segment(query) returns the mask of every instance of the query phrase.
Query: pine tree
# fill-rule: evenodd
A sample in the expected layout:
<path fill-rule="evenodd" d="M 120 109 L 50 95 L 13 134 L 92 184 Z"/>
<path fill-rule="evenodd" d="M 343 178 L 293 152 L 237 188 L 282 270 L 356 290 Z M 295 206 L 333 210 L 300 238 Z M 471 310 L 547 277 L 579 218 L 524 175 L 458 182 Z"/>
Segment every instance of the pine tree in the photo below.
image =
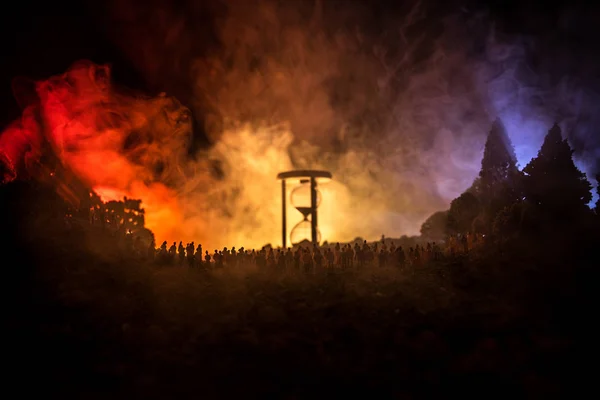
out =
<path fill-rule="evenodd" d="M 567 220 L 586 211 L 591 200 L 591 185 L 587 180 L 585 174 L 576 167 L 572 158 L 573 151 L 567 141 L 563 139 L 560 127 L 555 123 L 546 136 L 538 154 L 523 170 L 526 175 L 525 180 L 525 194 L 528 202 L 543 212 L 546 218 Z"/>
<path fill-rule="evenodd" d="M 596 214 L 600 216 L 600 174 L 597 174 L 596 177 L 596 189 L 598 198 L 596 202 L 595 208 Z"/>
<path fill-rule="evenodd" d="M 511 184 L 518 174 L 518 169 L 516 165 L 516 158 L 512 144 L 500 119 L 496 119 L 493 124 L 488 136 L 485 146 L 481 169 L 479 174 L 478 191 L 485 197 L 491 198 L 497 195 L 504 190 L 507 184 Z"/>
<path fill-rule="evenodd" d="M 479 225 L 478 229 L 487 232 L 491 232 L 493 222 L 497 214 L 503 209 L 510 206 L 522 198 L 521 189 L 521 181 L 522 175 L 516 164 L 516 156 L 511 141 L 501 120 L 497 118 L 492 125 L 485 146 L 480 173 L 473 187 L 481 203 L 481 213 L 477 218 Z"/>

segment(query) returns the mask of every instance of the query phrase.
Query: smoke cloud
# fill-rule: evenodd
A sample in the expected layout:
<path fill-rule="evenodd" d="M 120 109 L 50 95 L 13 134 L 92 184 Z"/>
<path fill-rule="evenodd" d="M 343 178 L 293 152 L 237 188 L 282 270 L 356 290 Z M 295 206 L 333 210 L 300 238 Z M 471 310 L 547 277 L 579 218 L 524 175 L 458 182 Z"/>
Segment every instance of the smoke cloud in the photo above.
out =
<path fill-rule="evenodd" d="M 202 241 L 206 248 L 228 246 L 258 247 L 266 243 L 279 244 L 281 212 L 278 172 L 296 168 L 327 169 L 335 178 L 324 187 L 319 219 L 323 239 L 333 241 L 417 234 L 422 221 L 469 187 L 479 170 L 484 141 L 493 119 L 501 117 L 508 128 L 521 168 L 535 155 L 549 127 L 558 120 L 576 150 L 577 162 L 588 175 L 599 170 L 600 144 L 594 130 L 600 125 L 598 71 L 584 62 L 579 70 L 566 65 L 548 70 L 547 65 L 563 56 L 560 48 L 544 49 L 544 38 L 501 32 L 488 12 L 436 7 L 422 1 L 381 13 L 374 4 L 355 1 L 312 1 L 238 0 L 199 6 L 194 1 L 176 7 L 160 2 L 148 8 L 127 0 L 113 3 L 107 18 L 115 39 L 152 87 L 176 96 L 187 106 L 170 97 L 145 98 L 129 95 L 102 78 L 110 72 L 108 67 L 80 64 L 56 81 L 67 82 L 63 98 L 38 84 L 44 118 L 64 159 L 107 198 L 125 195 L 141 198 L 147 210 L 147 224 L 160 240 Z M 190 153 L 190 145 L 202 130 L 211 144 Z M 302 219 L 297 211 L 289 209 L 288 226 Z M 64 136 L 72 137 L 77 145 L 65 146 Z M 579 21 L 562 21 L 565 30 Z M 190 111 L 198 125 L 193 129 Z"/>

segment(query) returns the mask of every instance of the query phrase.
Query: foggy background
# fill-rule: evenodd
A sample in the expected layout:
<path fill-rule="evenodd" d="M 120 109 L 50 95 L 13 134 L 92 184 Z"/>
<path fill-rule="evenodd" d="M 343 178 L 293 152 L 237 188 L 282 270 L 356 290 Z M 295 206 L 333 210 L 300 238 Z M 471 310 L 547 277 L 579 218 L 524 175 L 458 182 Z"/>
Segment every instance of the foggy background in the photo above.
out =
<path fill-rule="evenodd" d="M 423 220 L 434 211 L 445 209 L 451 200 L 469 187 L 479 170 L 485 138 L 495 117 L 502 118 L 512 139 L 521 169 L 537 153 L 543 138 L 554 121 L 559 122 L 575 151 L 576 162 L 592 182 L 599 169 L 600 79 L 597 30 L 598 10 L 573 2 L 563 8 L 527 2 L 480 6 L 464 2 L 411 1 L 399 6 L 393 2 L 236 0 L 207 2 L 109 1 L 106 7 L 89 4 L 77 9 L 81 16 L 45 13 L 35 24 L 40 34 L 57 30 L 54 41 L 31 34 L 24 37 L 5 27 L 8 36 L 18 37 L 11 56 L 17 61 L 4 67 L 3 76 L 22 74 L 40 80 L 65 71 L 71 63 L 83 57 L 98 63 L 111 62 L 115 82 L 155 96 L 162 92 L 177 99 L 192 112 L 192 127 L 180 137 L 162 137 L 160 163 L 140 164 L 122 149 L 131 132 L 125 128 L 115 134 L 109 151 L 119 153 L 161 185 L 161 200 L 149 205 L 149 227 L 157 233 L 157 240 L 200 240 L 214 246 L 259 246 L 268 242 L 279 244 L 280 215 L 278 172 L 293 168 L 330 169 L 335 179 L 325 188 L 319 221 L 324 240 L 341 241 L 360 236 L 370 239 L 416 234 Z M 155 198 L 155 185 L 134 175 L 115 189 L 134 196 Z M 48 40 L 59 50 L 34 51 L 28 44 Z M 176 216 L 156 217 L 161 207 L 177 208 Z M 151 128 L 150 137 L 169 136 L 169 129 Z M 131 101 L 120 101 L 119 113 L 129 116 Z M 288 227 L 301 218 L 291 210 Z M 8 109 L 6 120 L 15 119 L 15 106 Z M 89 25 L 94 34 L 84 34 L 83 25 Z M 68 49 L 72 41 L 80 42 L 75 49 Z M 149 147 L 135 143 L 143 153 Z M 95 186 L 108 186 L 93 179 Z"/>

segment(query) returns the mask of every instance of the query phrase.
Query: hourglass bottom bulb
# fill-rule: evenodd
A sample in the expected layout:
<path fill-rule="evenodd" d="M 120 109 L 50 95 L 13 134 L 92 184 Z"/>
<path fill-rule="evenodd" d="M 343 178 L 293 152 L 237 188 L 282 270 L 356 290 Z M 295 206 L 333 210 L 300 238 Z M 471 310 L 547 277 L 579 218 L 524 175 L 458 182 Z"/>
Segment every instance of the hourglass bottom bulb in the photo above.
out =
<path fill-rule="evenodd" d="M 312 242 L 312 233 L 311 229 L 312 227 L 310 220 L 305 219 L 298 223 L 292 230 L 290 235 L 290 239 L 292 244 L 297 244 L 305 240 Z M 317 242 L 321 242 L 321 235 L 319 230 L 317 228 Z"/>

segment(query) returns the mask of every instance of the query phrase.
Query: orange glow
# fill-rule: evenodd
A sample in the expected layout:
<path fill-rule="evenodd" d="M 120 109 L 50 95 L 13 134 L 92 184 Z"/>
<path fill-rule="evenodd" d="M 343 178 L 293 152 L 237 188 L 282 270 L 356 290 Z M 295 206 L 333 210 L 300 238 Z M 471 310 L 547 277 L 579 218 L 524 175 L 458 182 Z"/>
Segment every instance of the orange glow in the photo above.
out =
<path fill-rule="evenodd" d="M 97 187 L 93 189 L 95 192 L 103 202 L 113 201 L 118 201 L 122 200 L 125 196 L 125 193 L 116 190 L 112 188 L 104 187 Z"/>
<path fill-rule="evenodd" d="M 21 119 L 0 136 L 0 153 L 16 165 L 22 159 L 35 158 L 45 138 L 63 163 L 71 169 L 105 201 L 127 198 L 141 199 L 147 227 L 154 232 L 158 244 L 164 240 L 202 243 L 206 249 L 229 247 L 259 248 L 266 244 L 279 245 L 281 240 L 281 191 L 277 173 L 295 168 L 331 170 L 326 157 L 314 152 L 313 148 L 294 143 L 294 135 L 287 124 L 252 125 L 230 122 L 210 149 L 200 151 L 193 160 L 186 154 L 192 131 L 190 112 L 175 99 L 164 95 L 152 98 L 124 94 L 111 84 L 109 67 L 79 61 L 64 74 L 36 84 L 39 102 L 28 107 Z M 319 209 L 319 227 L 322 239 L 330 241 L 349 241 L 359 234 L 367 238 L 377 238 L 404 223 L 390 218 L 389 203 L 375 190 L 369 174 L 362 173 L 371 156 L 358 150 L 347 152 L 336 160 L 333 181 L 319 183 L 322 200 Z M 288 180 L 288 232 L 303 216 L 289 204 L 289 195 L 295 186 Z M 293 163 L 290 154 L 293 149 L 296 158 Z M 352 189 L 341 182 L 353 183 Z"/>

